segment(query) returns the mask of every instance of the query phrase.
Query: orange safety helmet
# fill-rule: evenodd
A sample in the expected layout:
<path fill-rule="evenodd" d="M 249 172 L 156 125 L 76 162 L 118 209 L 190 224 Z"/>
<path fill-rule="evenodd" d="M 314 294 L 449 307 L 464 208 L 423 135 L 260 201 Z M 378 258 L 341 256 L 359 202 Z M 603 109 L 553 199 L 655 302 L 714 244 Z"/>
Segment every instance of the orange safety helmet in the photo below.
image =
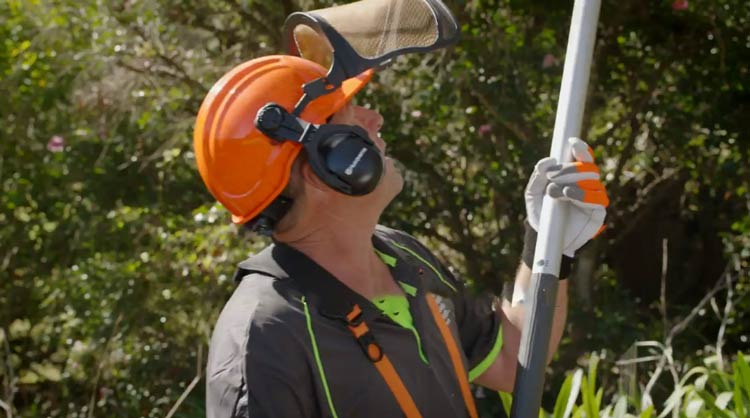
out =
<path fill-rule="evenodd" d="M 202 178 L 211 193 L 232 215 L 232 221 L 239 224 L 246 223 L 257 216 L 276 199 L 289 182 L 291 167 L 303 145 L 291 141 L 277 142 L 262 134 L 254 124 L 257 112 L 269 102 L 274 102 L 291 112 L 303 96 L 303 85 L 326 76 L 327 70 L 319 64 L 298 57 L 277 55 L 253 59 L 237 66 L 222 77 L 211 89 L 200 107 L 194 129 L 194 146 L 197 165 Z M 371 79 L 373 71 L 369 70 L 357 76 L 344 81 L 338 89 L 314 99 L 307 104 L 300 116 L 303 120 L 315 124 L 325 124 L 326 120 L 345 105 Z"/>

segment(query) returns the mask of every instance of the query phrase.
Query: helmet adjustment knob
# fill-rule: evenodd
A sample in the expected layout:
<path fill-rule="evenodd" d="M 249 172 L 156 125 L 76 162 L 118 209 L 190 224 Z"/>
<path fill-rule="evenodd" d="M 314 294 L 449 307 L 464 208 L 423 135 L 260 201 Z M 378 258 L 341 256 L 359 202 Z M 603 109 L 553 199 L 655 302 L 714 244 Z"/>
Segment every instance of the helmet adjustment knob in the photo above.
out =
<path fill-rule="evenodd" d="M 272 132 L 278 130 L 282 125 L 284 119 L 284 115 L 279 105 L 271 103 L 261 108 L 257 115 L 256 126 L 265 133 L 268 132 Z"/>
<path fill-rule="evenodd" d="M 304 137 L 305 129 L 309 124 L 298 119 L 281 106 L 275 103 L 271 102 L 262 107 L 256 114 L 255 125 L 263 134 L 276 141 L 289 141 L 302 142 Z"/>

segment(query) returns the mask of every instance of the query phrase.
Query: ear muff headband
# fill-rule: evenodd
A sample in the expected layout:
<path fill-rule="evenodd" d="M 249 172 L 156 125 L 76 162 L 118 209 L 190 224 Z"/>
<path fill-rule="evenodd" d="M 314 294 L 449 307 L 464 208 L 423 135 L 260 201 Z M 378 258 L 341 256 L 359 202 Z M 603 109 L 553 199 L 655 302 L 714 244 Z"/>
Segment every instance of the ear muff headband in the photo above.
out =
<path fill-rule="evenodd" d="M 314 125 L 296 117 L 275 103 L 269 103 L 258 111 L 254 124 L 263 134 L 276 141 L 294 141 L 302 144 L 308 157 L 308 162 L 315 173 L 326 185 L 346 195 L 359 196 L 372 192 L 379 182 L 384 170 L 383 158 L 380 152 L 368 136 L 365 130 L 358 126 L 350 125 Z"/>

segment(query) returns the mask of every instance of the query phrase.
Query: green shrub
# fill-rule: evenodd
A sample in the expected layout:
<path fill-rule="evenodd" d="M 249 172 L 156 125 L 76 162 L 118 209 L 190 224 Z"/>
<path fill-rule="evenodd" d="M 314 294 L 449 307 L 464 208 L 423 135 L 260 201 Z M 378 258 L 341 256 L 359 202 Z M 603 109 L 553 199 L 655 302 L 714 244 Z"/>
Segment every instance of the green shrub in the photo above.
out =
<path fill-rule="evenodd" d="M 597 386 L 597 368 L 600 358 L 595 354 L 591 357 L 587 373 L 580 368 L 568 374 L 560 389 L 552 412 L 540 411 L 539 418 L 648 418 L 652 417 L 707 418 L 715 417 L 728 418 L 750 418 L 750 367 L 742 353 L 738 353 L 734 362 L 730 365 L 731 373 L 724 370 L 714 354 L 703 359 L 703 365 L 690 368 L 681 378 L 659 410 L 651 403 L 649 395 L 645 393 L 639 398 L 619 393 L 606 405 L 602 404 L 604 388 Z M 509 415 L 513 397 L 506 393 L 499 393 L 505 413 Z"/>

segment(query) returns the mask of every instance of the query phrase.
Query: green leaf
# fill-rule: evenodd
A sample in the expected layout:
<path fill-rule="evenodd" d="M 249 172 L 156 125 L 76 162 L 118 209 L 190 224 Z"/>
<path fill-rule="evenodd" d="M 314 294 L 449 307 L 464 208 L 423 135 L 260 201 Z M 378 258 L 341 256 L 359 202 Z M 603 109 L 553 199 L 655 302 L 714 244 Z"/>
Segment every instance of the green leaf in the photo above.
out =
<path fill-rule="evenodd" d="M 689 379 L 693 377 L 694 375 L 699 374 L 704 375 L 708 373 L 708 369 L 706 367 L 702 366 L 698 366 L 690 369 L 680 380 L 679 385 L 682 386 L 686 385 Z"/>
<path fill-rule="evenodd" d="M 652 415 L 654 411 L 654 408 L 652 404 L 651 406 L 650 406 L 644 410 L 643 410 L 639 416 L 639 418 L 650 418 Z"/>
<path fill-rule="evenodd" d="M 665 402 L 664 408 L 658 416 L 660 418 L 666 417 L 670 412 L 676 408 L 678 408 L 682 401 L 683 396 L 685 393 L 691 386 L 686 387 L 679 387 L 672 392 Z"/>
<path fill-rule="evenodd" d="M 20 373 L 19 381 L 21 384 L 32 385 L 37 383 L 41 380 L 40 379 L 38 374 L 30 370 L 22 370 Z"/>
<path fill-rule="evenodd" d="M 588 379 L 590 383 L 591 391 L 592 396 L 596 387 L 596 378 L 597 370 L 599 359 L 598 355 L 595 353 L 591 356 L 588 373 Z"/>
<path fill-rule="evenodd" d="M 709 376 L 710 375 L 706 374 L 696 378 L 694 385 L 696 389 L 701 390 L 705 389 Z"/>
<path fill-rule="evenodd" d="M 698 413 L 702 410 L 704 403 L 703 398 L 696 398 L 698 399 L 693 399 L 689 401 L 684 409 L 684 411 L 686 418 L 694 418 L 698 417 Z"/>
<path fill-rule="evenodd" d="M 558 393 L 553 411 L 553 417 L 558 418 L 563 418 L 563 414 L 567 405 L 573 376 L 572 374 L 568 374 L 565 379 Z"/>
<path fill-rule="evenodd" d="M 10 325 L 8 330 L 9 334 L 9 339 L 11 340 L 23 337 L 27 335 L 31 328 L 31 322 L 27 319 L 15 319 Z"/>
<path fill-rule="evenodd" d="M 573 374 L 569 374 L 564 381 L 557 398 L 553 412 L 553 416 L 556 418 L 568 418 L 570 415 L 580 392 L 581 382 L 583 374 L 583 369 L 577 369 Z"/>
<path fill-rule="evenodd" d="M 721 409 L 725 410 L 729 402 L 732 398 L 733 394 L 732 392 L 721 392 L 716 398 L 716 406 Z"/>
<path fill-rule="evenodd" d="M 627 397 L 622 395 L 617 397 L 614 408 L 612 418 L 624 418 L 627 413 Z"/>
<path fill-rule="evenodd" d="M 706 407 L 710 409 L 714 417 L 728 418 L 732 418 L 731 416 L 721 409 L 716 405 L 716 399 L 710 393 L 705 390 L 697 390 L 697 394 L 705 401 Z"/>
<path fill-rule="evenodd" d="M 735 384 L 733 390 L 733 399 L 734 407 L 735 411 L 740 418 L 747 418 L 741 386 L 735 378 Z M 735 364 L 735 377 L 737 374 L 736 372 L 737 368 Z"/>
<path fill-rule="evenodd" d="M 59 382 L 62 376 L 61 372 L 59 368 L 50 363 L 46 362 L 41 364 L 32 364 L 31 367 L 41 379 L 53 382 Z"/>
<path fill-rule="evenodd" d="M 735 382 L 740 384 L 745 393 L 750 399 L 750 367 L 744 357 L 743 353 L 739 353 L 736 362 L 741 378 L 739 382 Z"/>
<path fill-rule="evenodd" d="M 596 372 L 599 359 L 595 352 L 591 357 L 588 372 L 588 377 L 583 379 L 582 386 L 583 405 L 587 417 L 595 417 L 599 416 L 599 408 L 601 397 L 603 392 L 601 390 L 597 391 L 596 386 Z"/>
<path fill-rule="evenodd" d="M 739 355 L 737 361 L 733 365 L 733 375 L 734 385 L 732 393 L 733 393 L 733 399 L 734 407 L 735 411 L 740 418 L 747 418 L 747 415 L 745 401 L 746 396 L 743 389 L 742 376 L 739 366 Z"/>
<path fill-rule="evenodd" d="M 725 372 L 717 369 L 711 371 L 708 375 L 708 384 L 711 389 L 716 392 L 720 392 L 731 391 L 732 387 L 732 376 Z"/>
<path fill-rule="evenodd" d="M 583 408 L 579 407 L 574 407 L 572 418 L 581 418 L 583 417 L 585 413 Z"/>
<path fill-rule="evenodd" d="M 23 206 L 19 206 L 21 207 L 17 207 L 14 211 L 14 214 L 17 220 L 21 222 L 26 223 L 30 221 L 31 219 L 31 208 Z"/>

